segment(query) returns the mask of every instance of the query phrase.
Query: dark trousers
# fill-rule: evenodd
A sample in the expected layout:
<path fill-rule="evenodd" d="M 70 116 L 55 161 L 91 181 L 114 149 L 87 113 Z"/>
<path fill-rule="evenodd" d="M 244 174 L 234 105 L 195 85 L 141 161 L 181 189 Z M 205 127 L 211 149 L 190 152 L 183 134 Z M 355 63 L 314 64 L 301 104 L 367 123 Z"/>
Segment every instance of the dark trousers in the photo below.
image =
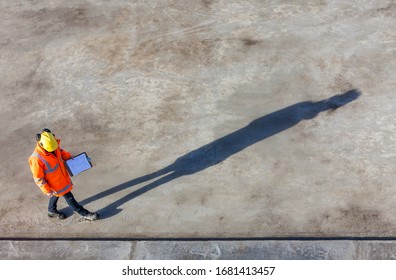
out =
<path fill-rule="evenodd" d="M 68 204 L 70 206 L 71 206 L 74 211 L 84 216 L 88 211 L 81 206 L 75 199 L 72 193 L 70 192 L 67 193 L 63 195 L 63 196 Z M 49 200 L 48 211 L 52 213 L 54 213 L 57 209 L 57 204 L 59 197 L 55 196 L 51 196 Z"/>

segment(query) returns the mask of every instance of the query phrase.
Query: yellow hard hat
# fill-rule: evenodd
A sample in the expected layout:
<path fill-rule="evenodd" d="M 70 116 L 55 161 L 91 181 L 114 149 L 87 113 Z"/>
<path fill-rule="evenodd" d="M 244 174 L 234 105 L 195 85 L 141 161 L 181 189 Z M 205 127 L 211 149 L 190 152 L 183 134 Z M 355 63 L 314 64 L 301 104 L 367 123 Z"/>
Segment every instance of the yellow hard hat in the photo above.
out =
<path fill-rule="evenodd" d="M 39 138 L 39 142 L 40 146 L 44 148 L 46 151 L 51 152 L 55 151 L 58 147 L 58 143 L 53 134 L 49 131 L 44 130 L 41 134 Z"/>

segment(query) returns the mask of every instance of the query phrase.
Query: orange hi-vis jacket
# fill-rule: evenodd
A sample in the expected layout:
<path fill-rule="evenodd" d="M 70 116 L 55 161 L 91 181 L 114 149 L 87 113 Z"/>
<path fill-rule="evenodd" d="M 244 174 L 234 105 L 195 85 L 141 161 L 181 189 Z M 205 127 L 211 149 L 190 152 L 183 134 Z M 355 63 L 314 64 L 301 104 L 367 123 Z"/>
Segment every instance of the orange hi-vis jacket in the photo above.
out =
<path fill-rule="evenodd" d="M 45 151 L 38 143 L 33 153 L 29 158 L 30 167 L 35 183 L 45 195 L 51 193 L 56 196 L 62 196 L 73 189 L 73 185 L 65 166 L 64 160 L 67 160 L 71 158 L 71 154 L 66 151 L 61 149 L 59 145 L 61 140 L 57 139 L 58 143 L 58 148 L 53 153 Z"/>

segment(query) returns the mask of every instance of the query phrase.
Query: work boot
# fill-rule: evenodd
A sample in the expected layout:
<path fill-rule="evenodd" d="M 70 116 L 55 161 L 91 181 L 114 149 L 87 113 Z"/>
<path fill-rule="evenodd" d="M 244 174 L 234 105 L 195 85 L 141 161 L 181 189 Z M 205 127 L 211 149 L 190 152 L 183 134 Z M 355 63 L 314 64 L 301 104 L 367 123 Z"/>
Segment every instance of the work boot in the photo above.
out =
<path fill-rule="evenodd" d="M 66 218 L 66 215 L 64 213 L 57 210 L 54 211 L 56 212 L 48 212 L 48 216 L 51 218 L 64 219 Z"/>
<path fill-rule="evenodd" d="M 92 221 L 96 220 L 100 217 L 99 216 L 98 212 L 92 212 L 94 213 L 87 211 L 88 212 L 84 215 L 83 216 L 84 219 Z"/>

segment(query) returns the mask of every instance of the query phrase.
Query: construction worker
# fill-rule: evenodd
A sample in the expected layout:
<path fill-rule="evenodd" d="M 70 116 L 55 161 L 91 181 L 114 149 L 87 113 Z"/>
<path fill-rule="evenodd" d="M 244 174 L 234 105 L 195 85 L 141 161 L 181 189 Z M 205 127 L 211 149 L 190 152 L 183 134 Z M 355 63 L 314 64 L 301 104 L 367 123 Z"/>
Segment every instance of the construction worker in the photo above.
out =
<path fill-rule="evenodd" d="M 93 221 L 99 218 L 99 216 L 97 212 L 92 213 L 87 210 L 76 201 L 71 191 L 73 189 L 73 185 L 69 175 L 65 167 L 64 161 L 71 158 L 71 154 L 68 152 L 60 148 L 60 140 L 55 138 L 55 136 L 50 130 L 46 128 L 41 133 L 36 135 L 37 144 L 33 153 L 29 158 L 30 167 L 35 183 L 41 190 L 45 194 L 49 197 L 48 216 L 52 218 L 64 219 L 67 217 L 64 213 L 57 210 L 57 203 L 60 196 L 63 196 L 68 204 L 72 207 L 74 211 L 81 215 L 85 219 Z"/>

